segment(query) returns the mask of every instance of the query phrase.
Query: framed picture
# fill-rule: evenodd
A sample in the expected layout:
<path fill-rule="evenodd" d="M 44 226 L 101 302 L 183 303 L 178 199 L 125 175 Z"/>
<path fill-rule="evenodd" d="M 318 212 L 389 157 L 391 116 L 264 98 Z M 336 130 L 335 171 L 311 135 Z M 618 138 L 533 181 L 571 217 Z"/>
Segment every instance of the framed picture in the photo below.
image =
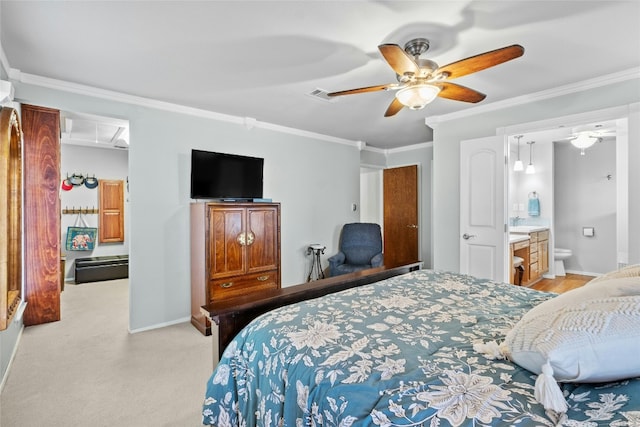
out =
<path fill-rule="evenodd" d="M 97 228 L 70 226 L 67 231 L 66 250 L 71 251 L 90 251 L 94 249 L 96 240 Z"/>

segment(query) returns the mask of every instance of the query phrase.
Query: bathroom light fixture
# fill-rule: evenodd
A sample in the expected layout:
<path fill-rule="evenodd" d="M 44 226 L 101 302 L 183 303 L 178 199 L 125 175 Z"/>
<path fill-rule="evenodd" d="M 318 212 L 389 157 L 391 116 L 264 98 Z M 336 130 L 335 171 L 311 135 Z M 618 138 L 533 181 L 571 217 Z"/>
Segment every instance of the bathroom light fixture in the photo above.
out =
<path fill-rule="evenodd" d="M 414 110 L 422 109 L 436 98 L 441 89 L 439 87 L 428 84 L 416 84 L 404 88 L 398 91 L 395 95 L 399 102 L 411 109 Z"/>
<path fill-rule="evenodd" d="M 571 144 L 580 149 L 581 150 L 580 154 L 585 156 L 585 149 L 590 147 L 596 143 L 600 138 L 591 135 L 587 132 L 580 132 L 575 138 L 571 140 Z"/>
<path fill-rule="evenodd" d="M 530 161 L 526 168 L 525 174 L 531 174 L 535 173 L 535 168 L 532 162 L 532 147 L 535 142 L 536 141 L 528 141 L 527 144 L 529 145 L 530 149 Z"/>
<path fill-rule="evenodd" d="M 514 171 L 523 171 L 524 169 L 523 163 L 520 158 L 520 139 L 524 136 L 522 135 L 518 135 L 514 137 L 518 140 L 517 143 L 517 159 L 515 163 L 514 164 Z"/>

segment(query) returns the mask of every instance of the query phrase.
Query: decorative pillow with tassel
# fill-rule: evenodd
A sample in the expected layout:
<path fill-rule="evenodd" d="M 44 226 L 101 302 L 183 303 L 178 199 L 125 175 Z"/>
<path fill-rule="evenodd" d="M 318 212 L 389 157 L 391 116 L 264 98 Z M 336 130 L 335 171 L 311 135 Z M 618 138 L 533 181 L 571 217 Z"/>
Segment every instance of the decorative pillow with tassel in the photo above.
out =
<path fill-rule="evenodd" d="M 539 374 L 535 388 L 535 397 L 544 407 L 561 413 L 567 411 L 567 404 L 557 382 L 595 383 L 640 377 L 640 277 L 625 277 L 593 282 L 544 302 L 527 312 L 508 334 L 502 344 L 493 343 L 479 344 L 473 347 L 489 358 L 506 358 L 534 373 Z"/>

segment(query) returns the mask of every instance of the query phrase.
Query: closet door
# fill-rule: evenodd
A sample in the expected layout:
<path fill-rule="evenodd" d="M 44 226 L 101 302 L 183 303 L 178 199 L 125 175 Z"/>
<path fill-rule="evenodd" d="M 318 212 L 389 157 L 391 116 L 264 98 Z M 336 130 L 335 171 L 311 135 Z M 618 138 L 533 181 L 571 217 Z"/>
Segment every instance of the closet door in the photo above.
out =
<path fill-rule="evenodd" d="M 23 174 L 24 178 L 24 257 L 25 299 L 28 303 L 24 315 L 24 325 L 28 326 L 60 320 L 60 246 L 61 242 L 59 189 L 61 184 L 60 175 L 60 144 L 59 111 L 30 105 L 21 105 L 22 115 L 24 166 Z"/>
<path fill-rule="evenodd" d="M 124 182 L 121 180 L 99 180 L 99 243 L 112 243 L 124 241 Z"/>

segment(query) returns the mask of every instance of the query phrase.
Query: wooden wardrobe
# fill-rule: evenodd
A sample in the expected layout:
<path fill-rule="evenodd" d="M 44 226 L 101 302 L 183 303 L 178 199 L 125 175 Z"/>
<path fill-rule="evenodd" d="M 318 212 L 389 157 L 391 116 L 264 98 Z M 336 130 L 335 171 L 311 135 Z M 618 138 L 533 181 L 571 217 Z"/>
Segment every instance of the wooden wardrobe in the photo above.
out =
<path fill-rule="evenodd" d="M 281 288 L 280 253 L 280 205 L 276 203 L 234 203 L 230 202 L 206 203 L 191 203 L 191 323 L 206 336 L 211 333 L 209 320 L 201 313 L 200 307 L 216 300 L 229 299 L 245 295 L 256 295 L 265 290 Z"/>

